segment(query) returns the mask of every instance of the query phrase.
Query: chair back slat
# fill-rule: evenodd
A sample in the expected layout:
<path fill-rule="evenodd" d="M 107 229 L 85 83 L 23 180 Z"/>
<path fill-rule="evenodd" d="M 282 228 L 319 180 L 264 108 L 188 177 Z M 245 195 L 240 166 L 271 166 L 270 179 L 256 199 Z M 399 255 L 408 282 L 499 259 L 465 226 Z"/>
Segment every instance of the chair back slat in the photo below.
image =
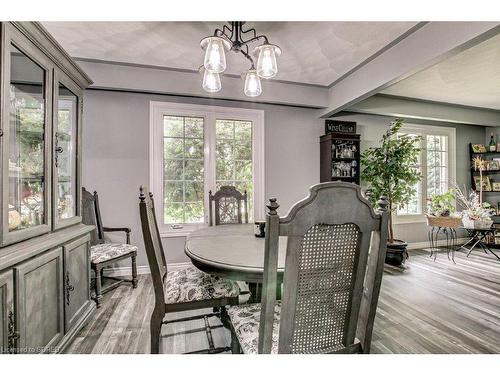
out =
<path fill-rule="evenodd" d="M 215 217 L 215 225 L 228 224 L 243 223 L 243 218 L 245 223 L 248 223 L 248 201 L 247 192 L 241 193 L 233 186 L 223 186 L 214 194 L 209 190 L 209 222 L 210 226 L 214 225 L 214 215 Z M 212 208 L 214 205 L 214 212 Z"/>
<path fill-rule="evenodd" d="M 278 252 L 277 240 L 271 237 L 288 236 L 287 243 L 278 351 L 282 353 L 315 353 L 354 352 L 359 346 L 363 352 L 368 352 L 371 333 L 367 334 L 366 329 L 372 328 L 381 278 L 383 263 L 380 253 L 385 253 L 386 242 L 378 243 L 376 250 L 370 251 L 373 233 L 377 232 L 385 238 L 387 231 L 387 215 L 375 213 L 370 204 L 362 195 L 358 185 L 339 182 L 329 182 L 312 186 L 308 197 L 294 205 L 286 217 L 276 220 L 271 212 L 267 215 L 266 224 L 265 270 L 261 317 L 259 336 L 259 353 L 270 353 L 273 323 L 268 321 L 274 310 L 277 264 L 272 263 Z M 360 311 L 362 310 L 365 328 L 359 332 Z M 369 299 L 363 302 L 364 287 L 371 290 Z M 364 341 L 359 344 L 359 335 Z M 372 256 L 377 259 L 369 261 Z"/>
<path fill-rule="evenodd" d="M 139 204 L 141 223 L 145 247 L 155 292 L 156 306 L 164 306 L 165 300 L 164 282 L 167 272 L 167 264 L 157 224 L 154 206 L 153 193 L 147 193 L 146 188 L 140 187 Z"/>
<path fill-rule="evenodd" d="M 91 238 L 91 245 L 101 244 L 104 243 L 104 238 L 103 227 L 99 208 L 98 195 L 95 190 L 93 194 L 86 190 L 85 187 L 82 187 L 82 223 L 84 224 L 93 226 L 94 228 L 90 234 Z"/>

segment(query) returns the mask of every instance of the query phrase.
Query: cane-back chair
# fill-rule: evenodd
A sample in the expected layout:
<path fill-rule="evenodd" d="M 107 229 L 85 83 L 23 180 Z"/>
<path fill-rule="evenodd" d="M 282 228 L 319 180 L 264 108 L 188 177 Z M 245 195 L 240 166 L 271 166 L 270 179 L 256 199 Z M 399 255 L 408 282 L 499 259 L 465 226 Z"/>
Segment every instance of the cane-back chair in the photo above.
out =
<path fill-rule="evenodd" d="M 213 195 L 211 189 L 209 192 L 209 226 L 215 225 L 228 224 L 242 224 L 243 222 L 248 223 L 248 203 L 247 192 L 242 193 L 233 186 L 221 186 L 219 190 Z"/>
<path fill-rule="evenodd" d="M 208 322 L 208 317 L 217 316 L 222 320 L 227 317 L 225 307 L 238 304 L 239 300 L 239 288 L 236 282 L 207 274 L 199 270 L 192 265 L 178 270 L 167 270 L 167 265 L 157 224 L 152 193 L 147 194 L 141 186 L 139 208 L 145 247 L 152 278 L 155 296 L 155 303 L 150 322 L 151 346 L 151 354 L 159 353 L 161 329 L 162 325 L 189 320 L 204 319 L 205 327 L 199 330 L 207 332 L 209 348 L 191 353 L 206 353 L 213 354 L 229 350 L 229 347 L 215 347 L 212 339 L 211 328 Z M 164 320 L 166 313 L 192 310 L 211 307 L 218 308 L 218 312 L 173 320 Z"/>
<path fill-rule="evenodd" d="M 308 197 L 296 203 L 285 217 L 280 218 L 276 211 L 279 206 L 274 198 L 269 203 L 266 224 L 263 290 L 262 303 L 230 307 L 228 311 L 232 325 L 233 352 L 239 352 L 240 346 L 244 353 L 369 353 L 371 336 L 382 276 L 386 246 L 387 224 L 387 200 L 380 199 L 378 213 L 373 210 L 369 202 L 363 197 L 359 186 L 342 182 L 327 182 L 312 186 Z M 283 299 L 276 302 L 278 243 L 279 236 L 288 236 L 285 265 Z"/>
<path fill-rule="evenodd" d="M 97 192 L 91 193 L 82 186 L 82 223 L 95 227 L 91 233 L 91 267 L 95 273 L 95 294 L 94 298 L 98 308 L 101 306 L 102 295 L 107 292 L 121 285 L 122 282 L 127 281 L 132 283 L 133 288 L 137 288 L 137 271 L 136 260 L 138 247 L 130 244 L 130 237 L 131 229 L 126 227 L 103 227 L 99 205 L 99 200 Z M 104 268 L 114 263 L 129 258 L 131 259 L 131 264 L 132 276 L 130 280 L 112 277 L 104 277 L 103 272 Z M 124 232 L 126 235 L 126 243 L 106 243 L 104 237 L 105 232 Z M 102 279 L 110 279 L 115 281 L 102 289 Z"/>

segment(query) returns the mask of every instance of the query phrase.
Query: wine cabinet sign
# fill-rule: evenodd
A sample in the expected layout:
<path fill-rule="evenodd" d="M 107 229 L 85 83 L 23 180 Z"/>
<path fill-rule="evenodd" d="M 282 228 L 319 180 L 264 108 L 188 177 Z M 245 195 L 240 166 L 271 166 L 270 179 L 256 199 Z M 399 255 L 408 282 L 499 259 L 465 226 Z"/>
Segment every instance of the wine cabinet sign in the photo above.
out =
<path fill-rule="evenodd" d="M 352 134 L 356 134 L 356 122 L 346 121 L 331 120 L 327 119 L 326 121 L 325 119 L 325 134 L 335 133 Z"/>

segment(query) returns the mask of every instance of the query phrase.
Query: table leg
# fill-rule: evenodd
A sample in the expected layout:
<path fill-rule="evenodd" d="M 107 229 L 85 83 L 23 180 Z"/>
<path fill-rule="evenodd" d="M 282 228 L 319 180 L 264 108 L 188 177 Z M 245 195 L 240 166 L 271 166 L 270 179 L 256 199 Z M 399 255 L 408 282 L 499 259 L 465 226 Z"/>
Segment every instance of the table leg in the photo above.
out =
<path fill-rule="evenodd" d="M 446 255 L 448 258 L 449 261 L 450 259 L 450 255 L 451 239 L 451 230 L 448 230 L 448 228 L 445 228 L 446 238 Z M 449 231 L 450 233 L 448 233 Z"/>
<path fill-rule="evenodd" d="M 455 250 L 456 252 L 457 242 L 457 236 L 456 231 L 453 227 L 451 230 L 453 238 L 452 249 L 451 248 L 452 255 L 452 259 L 453 263 L 456 263 L 454 258 Z"/>

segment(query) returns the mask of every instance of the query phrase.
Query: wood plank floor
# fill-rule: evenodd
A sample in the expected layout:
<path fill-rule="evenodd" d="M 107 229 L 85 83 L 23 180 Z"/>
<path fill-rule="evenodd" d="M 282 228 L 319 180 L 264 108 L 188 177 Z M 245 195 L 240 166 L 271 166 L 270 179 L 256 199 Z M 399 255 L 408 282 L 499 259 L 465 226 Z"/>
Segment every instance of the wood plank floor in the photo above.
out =
<path fill-rule="evenodd" d="M 375 324 L 371 353 L 500 353 L 500 262 L 492 256 L 476 251 L 467 258 L 464 253 L 456 253 L 456 265 L 449 261 L 444 253 L 438 254 L 436 261 L 430 259 L 427 251 L 413 251 L 404 271 L 388 265 L 385 271 Z M 148 276 L 140 276 L 138 288 L 134 290 L 126 284 L 105 296 L 103 305 L 80 332 L 66 352 L 71 353 L 149 353 L 149 318 L 153 304 L 153 288 Z M 200 320 L 167 325 L 162 332 L 162 353 L 180 353 L 207 348 L 207 337 L 203 330 L 204 322 Z M 216 346 L 228 346 L 230 342 L 229 332 L 223 327 L 212 330 Z M 211 327 L 220 325 L 216 318 L 210 318 Z M 172 319 L 190 314 L 176 313 L 167 318 Z M 182 332 L 193 332 L 186 335 Z"/>

